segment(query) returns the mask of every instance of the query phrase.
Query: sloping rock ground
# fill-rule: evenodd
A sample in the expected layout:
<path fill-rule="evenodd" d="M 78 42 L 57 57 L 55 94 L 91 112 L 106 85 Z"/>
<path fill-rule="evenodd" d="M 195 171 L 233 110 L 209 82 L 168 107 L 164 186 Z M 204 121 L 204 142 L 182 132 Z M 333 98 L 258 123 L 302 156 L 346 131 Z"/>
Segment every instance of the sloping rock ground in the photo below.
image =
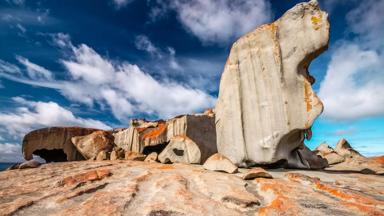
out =
<path fill-rule="evenodd" d="M 309 215 L 384 215 L 384 180 L 382 176 L 345 173 L 287 170 L 281 169 L 269 171 L 275 179 L 267 179 L 261 178 L 246 181 L 241 179 L 239 174 L 229 174 L 204 170 L 201 165 L 167 164 L 151 163 L 135 161 L 82 161 L 80 162 L 50 163 L 34 169 L 4 171 L 0 173 L 0 215 L 157 215 Z M 242 173 L 248 169 L 240 169 Z"/>

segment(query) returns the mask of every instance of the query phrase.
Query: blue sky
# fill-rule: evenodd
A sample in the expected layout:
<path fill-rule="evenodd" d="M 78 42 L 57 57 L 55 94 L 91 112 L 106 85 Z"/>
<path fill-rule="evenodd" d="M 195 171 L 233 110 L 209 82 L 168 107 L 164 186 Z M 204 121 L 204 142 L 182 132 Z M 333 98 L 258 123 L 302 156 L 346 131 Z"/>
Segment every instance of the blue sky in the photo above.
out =
<path fill-rule="evenodd" d="M 103 128 L 127 127 L 130 118 L 144 118 L 151 119 L 166 118 L 185 113 L 199 112 L 214 105 L 218 93 L 219 79 L 231 45 L 238 37 L 260 25 L 274 20 L 300 1 L 246 0 L 233 1 L 229 0 L 210 1 L 206 0 L 107 0 L 101 1 L 79 0 L 56 1 L 0 0 L 0 161 L 21 161 L 20 143 L 25 132 L 42 127 L 76 125 Z M 317 80 L 313 87 L 324 103 L 325 108 L 322 115 L 313 126 L 313 139 L 306 143 L 312 148 L 324 141 L 334 146 L 339 138 L 345 137 L 356 149 L 369 156 L 384 154 L 384 15 L 384 0 L 324 0 L 319 3 L 329 14 L 331 33 L 329 50 L 311 63 L 310 72 Z"/>

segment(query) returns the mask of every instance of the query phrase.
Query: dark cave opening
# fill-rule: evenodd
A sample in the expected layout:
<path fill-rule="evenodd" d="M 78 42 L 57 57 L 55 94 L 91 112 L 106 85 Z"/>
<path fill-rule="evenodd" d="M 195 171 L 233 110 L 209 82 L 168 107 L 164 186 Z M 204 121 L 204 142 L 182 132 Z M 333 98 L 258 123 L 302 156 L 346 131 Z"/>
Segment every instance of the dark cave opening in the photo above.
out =
<path fill-rule="evenodd" d="M 67 156 L 64 152 L 63 149 L 54 149 L 50 150 L 44 149 L 40 149 L 35 151 L 34 150 L 33 154 L 38 156 L 44 159 L 47 163 L 54 162 L 66 162 L 67 160 Z"/>
<path fill-rule="evenodd" d="M 167 144 L 168 143 L 163 143 L 165 144 L 160 144 L 152 146 L 148 146 L 144 147 L 143 152 L 143 154 L 147 155 L 153 152 L 155 152 L 159 154 L 163 151 Z"/>

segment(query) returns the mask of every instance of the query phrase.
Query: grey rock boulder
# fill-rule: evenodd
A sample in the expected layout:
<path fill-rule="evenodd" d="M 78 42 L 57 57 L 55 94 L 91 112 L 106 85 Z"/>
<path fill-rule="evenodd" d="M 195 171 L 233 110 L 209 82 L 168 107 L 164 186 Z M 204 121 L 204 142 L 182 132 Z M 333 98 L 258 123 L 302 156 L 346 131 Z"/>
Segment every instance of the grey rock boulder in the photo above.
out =
<path fill-rule="evenodd" d="M 179 163 L 198 164 L 201 162 L 201 153 L 199 148 L 197 144 L 192 140 L 186 136 L 176 136 L 172 138 L 170 142 L 165 148 L 159 155 L 158 158 L 161 163 L 166 163 L 170 162 L 175 163 L 175 162 Z"/>
<path fill-rule="evenodd" d="M 215 109 L 216 115 L 216 127 L 218 152 L 226 156 L 233 162 L 239 166 L 251 166 L 257 164 L 271 164 L 283 160 L 287 160 L 303 143 L 304 138 L 311 139 L 311 127 L 314 121 L 321 113 L 323 109 L 323 105 L 312 89 L 314 79 L 307 70 L 312 60 L 328 48 L 329 36 L 328 14 L 320 9 L 317 0 L 298 4 L 288 11 L 280 18 L 273 23 L 264 25 L 244 35 L 233 44 L 221 78 L 218 99 Z M 301 167 L 302 161 L 296 161 L 297 167 Z M 295 166 L 295 161 L 290 161 L 291 165 Z"/>
<path fill-rule="evenodd" d="M 71 138 L 72 143 L 74 144 L 76 148 L 82 155 L 85 159 L 89 159 L 92 158 L 97 155 L 100 151 L 105 150 L 109 152 L 112 150 L 114 142 L 114 137 L 109 132 L 105 131 L 96 131 L 88 135 L 80 136 L 76 136 Z"/>

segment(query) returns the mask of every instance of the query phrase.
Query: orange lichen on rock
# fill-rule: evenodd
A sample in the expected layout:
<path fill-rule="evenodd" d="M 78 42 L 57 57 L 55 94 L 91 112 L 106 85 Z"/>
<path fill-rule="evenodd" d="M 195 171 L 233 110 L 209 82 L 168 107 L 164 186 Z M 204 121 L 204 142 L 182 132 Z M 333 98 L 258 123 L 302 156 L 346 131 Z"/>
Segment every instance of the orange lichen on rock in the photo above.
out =
<path fill-rule="evenodd" d="M 300 208 L 297 203 L 294 202 L 283 194 L 289 194 L 291 187 L 277 180 L 268 179 L 257 179 L 255 180 L 260 186 L 260 191 L 266 192 L 271 191 L 273 192 L 274 196 L 273 200 L 266 206 L 259 208 L 258 213 L 260 216 L 267 215 L 280 215 L 281 212 L 284 212 L 284 215 L 297 215 L 297 213 Z"/>
<path fill-rule="evenodd" d="M 144 139 L 148 139 L 155 138 L 166 133 L 167 126 L 166 123 L 162 122 L 163 123 L 159 123 L 157 127 L 153 128 L 147 128 L 147 129 L 143 131 L 142 138 Z"/>
<path fill-rule="evenodd" d="M 312 108 L 312 103 L 311 105 L 312 99 L 311 99 L 313 96 L 313 92 L 312 92 L 310 83 L 306 80 L 304 80 L 304 99 L 306 103 L 306 108 L 307 112 L 310 112 Z"/>
<path fill-rule="evenodd" d="M 315 30 L 319 30 L 320 29 L 320 25 L 322 20 L 322 16 L 320 13 L 318 17 L 317 16 L 313 16 L 311 17 L 311 21 L 313 25 L 313 27 Z"/>
<path fill-rule="evenodd" d="M 380 164 L 383 166 L 384 166 L 384 156 L 378 156 L 380 157 L 375 157 L 371 158 L 371 160 Z"/>
<path fill-rule="evenodd" d="M 316 25 L 320 23 L 321 19 L 321 15 L 320 17 L 314 16 L 312 16 L 311 19 L 312 24 Z"/>
<path fill-rule="evenodd" d="M 164 170 L 168 170 L 176 168 L 173 166 L 175 165 L 169 164 L 165 164 L 158 167 L 158 169 Z"/>
<path fill-rule="evenodd" d="M 61 186 L 68 185 L 72 185 L 81 183 L 85 183 L 91 181 L 100 180 L 111 175 L 111 173 L 109 170 L 105 169 L 101 170 L 94 170 L 79 174 L 72 176 L 65 177 L 59 184 Z"/>
<path fill-rule="evenodd" d="M 364 195 L 345 190 L 336 186 L 330 185 L 332 184 L 322 182 L 319 178 L 314 178 L 303 174 L 297 173 L 289 173 L 285 175 L 289 180 L 300 183 L 304 185 L 310 185 L 316 190 L 324 192 L 328 194 L 341 200 L 340 203 L 342 205 L 350 208 L 350 207 L 354 208 L 363 213 L 369 215 L 384 215 L 383 211 L 376 209 L 380 206 L 384 206 L 384 202 Z"/>
<path fill-rule="evenodd" d="M 383 216 L 384 214 L 384 212 L 382 210 L 378 210 L 377 208 L 369 206 L 358 204 L 360 203 L 350 202 L 342 202 L 344 201 L 340 202 L 343 206 L 345 206 L 356 209 L 360 212 L 364 213 L 364 215 L 371 216 Z"/>
<path fill-rule="evenodd" d="M 316 181 L 314 185 L 317 190 L 320 190 L 328 193 L 332 195 L 345 201 L 349 201 L 354 203 L 357 204 L 365 205 L 380 206 L 384 206 L 384 201 L 380 201 L 366 196 L 350 192 L 344 191 L 343 189 L 335 187 L 319 181 Z"/>

